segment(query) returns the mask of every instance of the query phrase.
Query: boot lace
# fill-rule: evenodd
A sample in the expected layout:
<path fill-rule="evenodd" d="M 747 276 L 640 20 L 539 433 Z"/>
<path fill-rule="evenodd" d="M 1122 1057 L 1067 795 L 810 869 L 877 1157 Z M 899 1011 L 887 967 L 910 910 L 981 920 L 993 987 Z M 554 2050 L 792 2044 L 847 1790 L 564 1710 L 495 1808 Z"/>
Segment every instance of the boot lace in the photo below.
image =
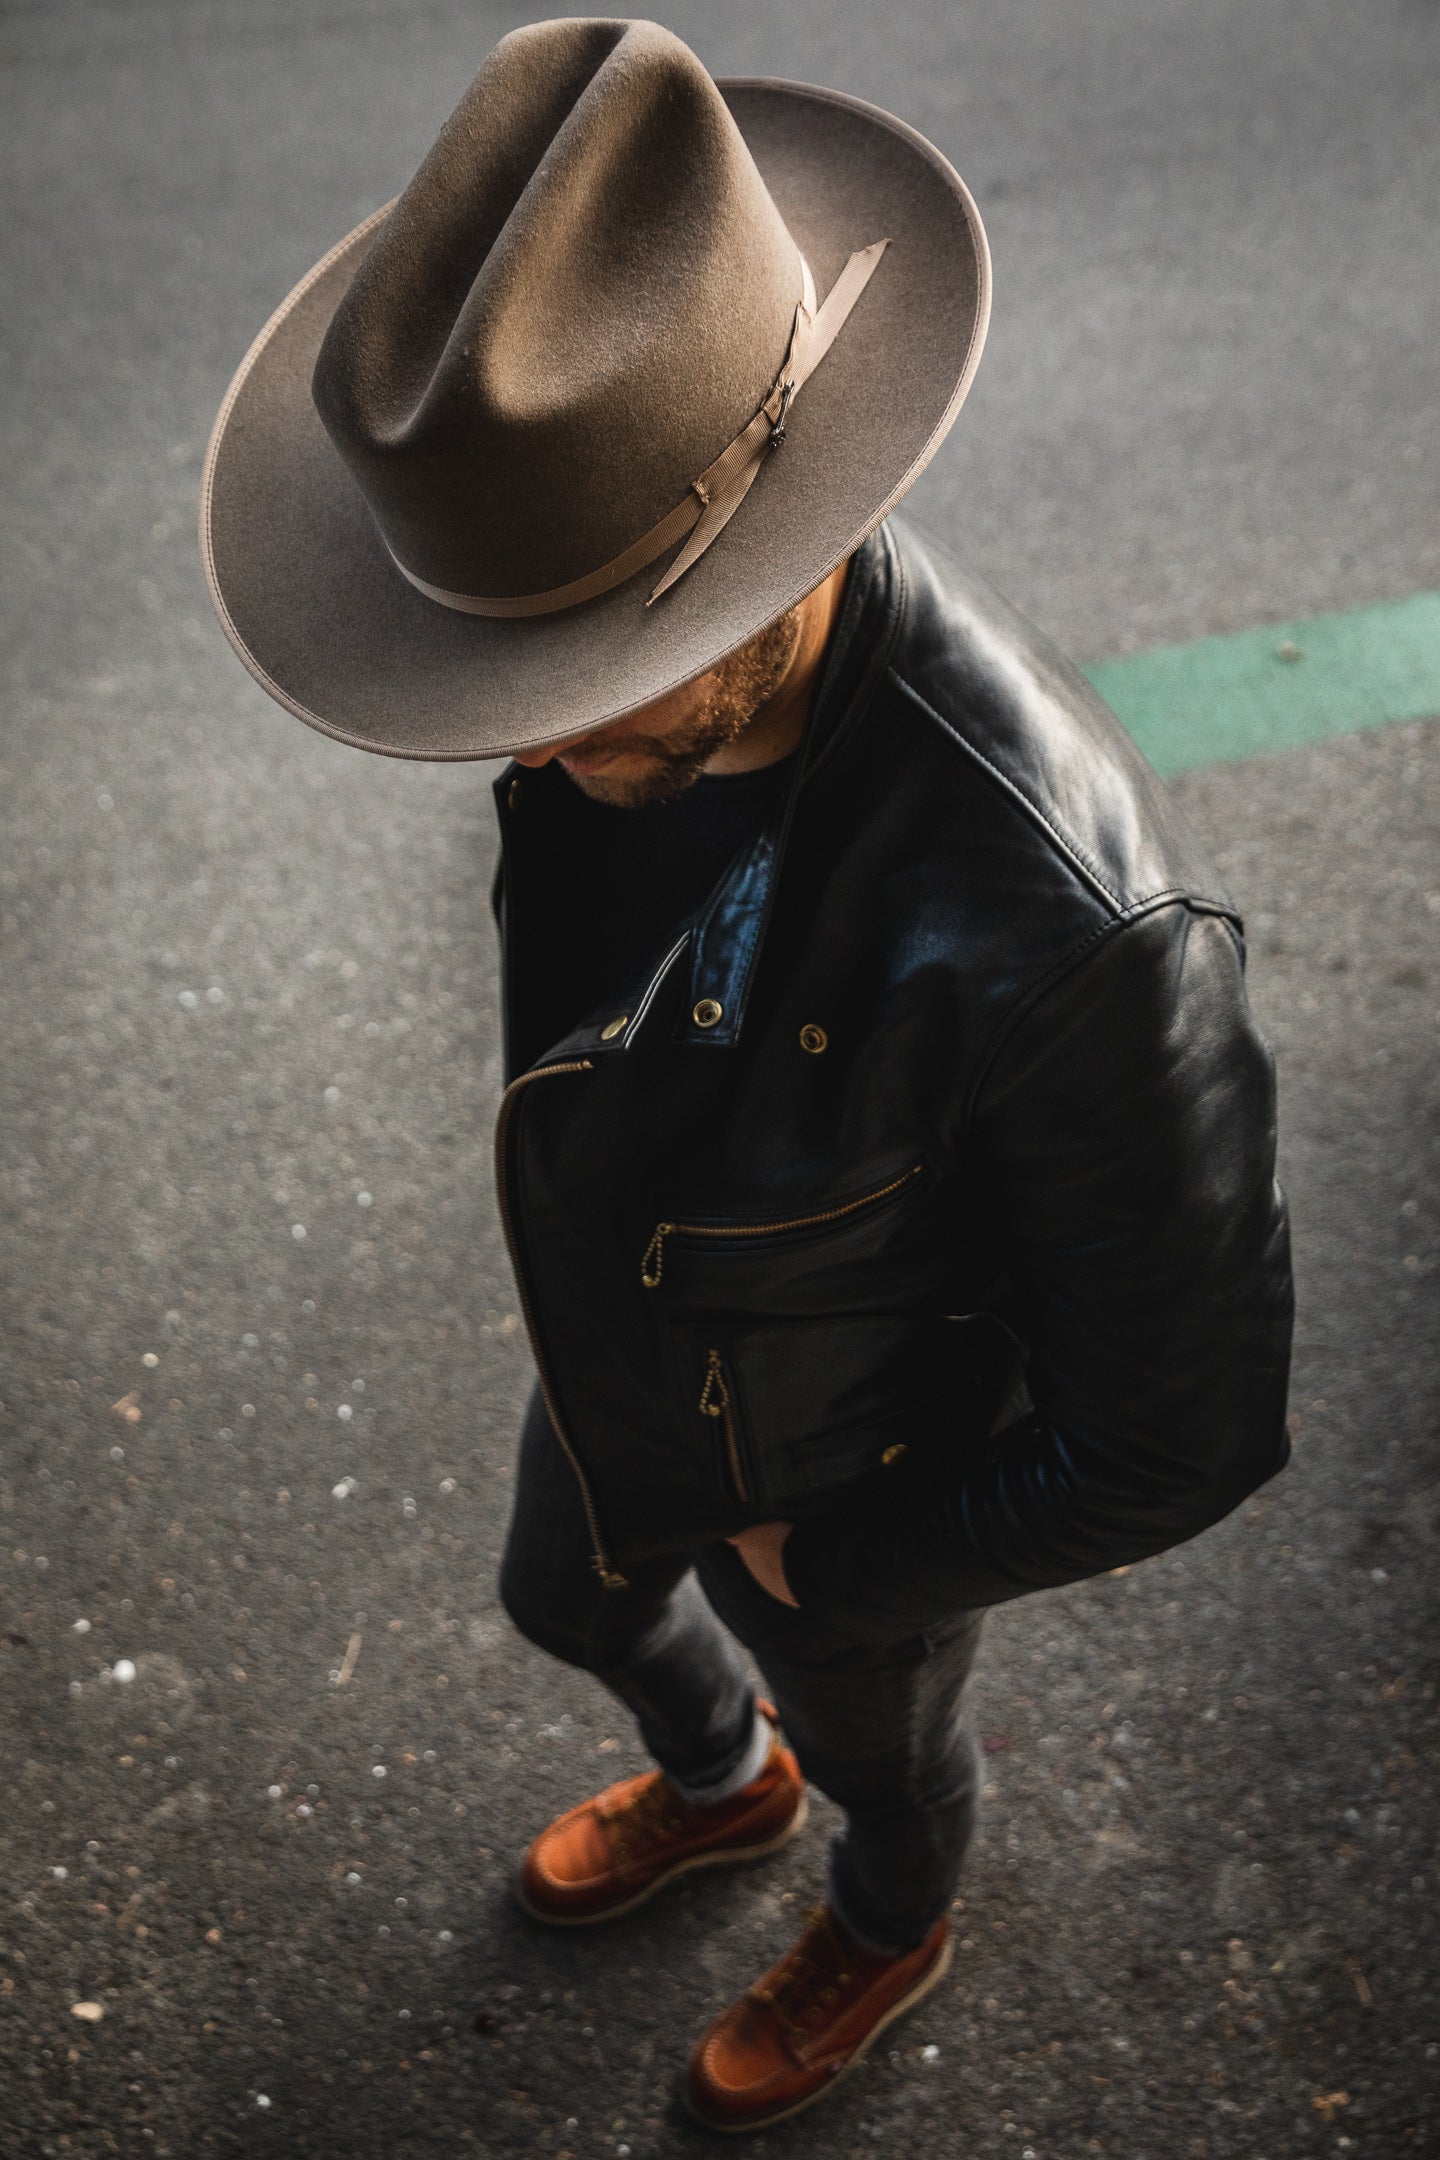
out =
<path fill-rule="evenodd" d="M 659 1841 L 679 1834 L 683 1827 L 683 1804 L 662 1773 L 656 1772 L 632 1797 L 603 1811 L 601 1818 L 619 1859 L 626 1860 L 644 1857 Z"/>
<path fill-rule="evenodd" d="M 854 1958 L 841 1941 L 827 1908 L 817 1907 L 808 1912 L 806 1931 L 770 1975 L 747 1991 L 750 2001 L 767 2010 L 780 2026 L 788 2050 L 798 2061 L 798 2052 L 833 2015 L 844 1991 L 855 1983 Z"/>

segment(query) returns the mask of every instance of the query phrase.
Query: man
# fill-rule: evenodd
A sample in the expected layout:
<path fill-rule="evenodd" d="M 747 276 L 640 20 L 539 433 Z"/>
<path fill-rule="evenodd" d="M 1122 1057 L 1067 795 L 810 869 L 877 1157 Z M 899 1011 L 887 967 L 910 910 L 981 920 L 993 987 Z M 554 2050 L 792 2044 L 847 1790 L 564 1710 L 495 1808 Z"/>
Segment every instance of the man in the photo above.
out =
<path fill-rule="evenodd" d="M 501 1591 L 530 1639 L 599 1678 L 633 1711 L 656 1768 L 582 1802 L 535 1837 L 517 1882 L 525 1909 L 554 1926 L 615 1920 L 684 1872 L 772 1854 L 802 1826 L 808 1777 L 844 1810 L 825 1905 L 775 1967 L 711 2024 L 690 2061 L 689 2104 L 716 2129 L 752 2130 L 816 2101 L 947 1969 L 947 1913 L 973 1823 L 977 1772 L 961 1701 L 986 1606 L 1152 1555 L 1215 1522 L 1282 1465 L 1291 1297 L 1268 1056 L 1247 1014 L 1236 913 L 1155 779 L 1083 680 L 1012 612 L 886 516 L 940 442 L 975 371 L 989 302 L 985 239 L 965 187 L 929 144 L 874 108 L 789 84 L 717 85 L 655 24 L 565 21 L 518 31 L 492 54 L 405 194 L 324 258 L 263 331 L 225 400 L 206 464 L 202 540 L 220 618 L 247 667 L 292 712 L 342 739 L 396 756 L 512 756 L 498 784 L 507 1085 L 496 1134 L 500 1203 L 537 1366 Z M 754 1654 L 771 1698 L 757 1704 L 737 1641 Z"/>

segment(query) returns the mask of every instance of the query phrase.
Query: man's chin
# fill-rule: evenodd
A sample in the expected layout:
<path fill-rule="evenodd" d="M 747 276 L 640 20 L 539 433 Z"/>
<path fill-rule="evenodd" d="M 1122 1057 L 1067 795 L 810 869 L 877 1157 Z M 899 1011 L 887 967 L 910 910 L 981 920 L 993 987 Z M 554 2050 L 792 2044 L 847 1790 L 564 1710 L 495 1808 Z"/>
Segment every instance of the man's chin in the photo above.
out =
<path fill-rule="evenodd" d="M 627 760 L 616 758 L 591 770 L 573 769 L 565 759 L 559 760 L 573 784 L 592 800 L 611 807 L 632 808 L 652 806 L 674 799 L 688 788 L 698 776 L 703 766 L 647 760 Z"/>

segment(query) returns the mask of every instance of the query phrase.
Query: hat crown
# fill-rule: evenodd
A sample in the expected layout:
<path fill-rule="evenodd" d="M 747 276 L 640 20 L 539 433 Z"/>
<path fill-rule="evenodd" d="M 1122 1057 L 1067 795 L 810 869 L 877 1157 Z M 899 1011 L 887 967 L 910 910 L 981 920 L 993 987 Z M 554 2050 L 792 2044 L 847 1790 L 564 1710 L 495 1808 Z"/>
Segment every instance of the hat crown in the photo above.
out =
<path fill-rule="evenodd" d="M 488 58 L 379 231 L 331 321 L 313 372 L 314 402 L 392 551 L 411 573 L 450 591 L 508 597 L 564 585 L 621 552 L 664 515 L 757 410 L 785 356 L 804 279 L 800 255 L 716 85 L 682 41 L 653 22 L 575 19 L 536 24 L 509 34 Z"/>

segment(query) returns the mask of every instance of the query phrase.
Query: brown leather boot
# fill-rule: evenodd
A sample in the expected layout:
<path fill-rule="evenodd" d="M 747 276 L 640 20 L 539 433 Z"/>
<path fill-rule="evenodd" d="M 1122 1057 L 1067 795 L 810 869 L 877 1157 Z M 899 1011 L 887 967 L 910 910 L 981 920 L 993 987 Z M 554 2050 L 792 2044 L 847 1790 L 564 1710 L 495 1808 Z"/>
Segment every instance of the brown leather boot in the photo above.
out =
<path fill-rule="evenodd" d="M 951 1956 L 948 1923 L 942 1916 L 918 1948 L 897 1958 L 861 1949 L 844 1939 L 830 1913 L 822 1907 L 811 1914 L 804 1934 L 778 1964 L 713 2022 L 696 2047 L 690 2063 L 687 2097 L 692 2112 L 709 2128 L 730 2132 L 757 2131 L 820 2100 L 859 2062 L 882 2031 L 931 1991 L 947 1971 Z"/>
<path fill-rule="evenodd" d="M 639 1906 L 677 1876 L 695 1869 L 736 1864 L 777 1851 L 802 1829 L 807 1810 L 803 1779 L 795 1758 L 776 1733 L 758 1776 L 737 1793 L 711 1806 L 697 1807 L 683 1801 L 660 1770 L 621 1781 L 557 1818 L 529 1847 L 515 1883 L 518 1900 L 531 1917 L 558 1926 L 586 1925 L 612 1919 Z M 772 1706 L 759 1706 L 774 1723 Z"/>

